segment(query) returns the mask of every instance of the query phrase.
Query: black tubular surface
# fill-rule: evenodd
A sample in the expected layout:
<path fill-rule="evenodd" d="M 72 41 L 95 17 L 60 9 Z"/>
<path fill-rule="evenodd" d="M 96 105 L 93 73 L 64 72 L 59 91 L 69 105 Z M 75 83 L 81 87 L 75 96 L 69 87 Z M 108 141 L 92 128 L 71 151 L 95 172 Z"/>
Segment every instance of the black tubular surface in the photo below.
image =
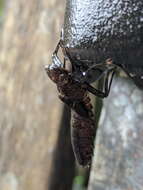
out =
<path fill-rule="evenodd" d="M 91 66 L 96 63 L 103 63 L 106 59 L 111 58 L 115 64 L 121 67 L 134 81 L 140 88 L 143 88 L 143 22 L 143 0 L 83 0 L 67 0 L 63 33 L 62 39 L 63 45 L 67 50 L 67 54 L 75 68 L 85 69 Z"/>

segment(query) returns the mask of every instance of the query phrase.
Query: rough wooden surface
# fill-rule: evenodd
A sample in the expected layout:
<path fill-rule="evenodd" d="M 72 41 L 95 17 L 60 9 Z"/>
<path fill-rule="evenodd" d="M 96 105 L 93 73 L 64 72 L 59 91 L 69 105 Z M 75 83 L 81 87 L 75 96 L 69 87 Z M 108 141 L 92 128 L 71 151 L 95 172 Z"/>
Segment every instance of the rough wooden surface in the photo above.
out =
<path fill-rule="evenodd" d="M 7 6 L 5 10 L 5 18 L 2 30 L 0 44 L 0 116 L 0 190 L 47 190 L 48 177 L 51 164 L 52 155 L 56 140 L 57 140 L 58 129 L 62 111 L 59 111 L 62 107 L 57 97 L 57 93 L 56 88 L 46 75 L 43 66 L 51 61 L 51 54 L 58 41 L 61 26 L 63 19 L 61 19 L 64 13 L 64 0 L 54 0 L 50 1 L 44 0 L 40 1 L 29 0 L 31 1 L 21 0 L 14 0 L 12 1 L 7 1 Z"/>
<path fill-rule="evenodd" d="M 143 92 L 137 89 L 133 82 L 127 79 L 123 78 L 116 78 L 113 83 L 110 95 L 104 102 L 104 106 L 101 115 L 99 127 L 97 135 L 94 156 L 93 161 L 88 190 L 143 190 Z"/>

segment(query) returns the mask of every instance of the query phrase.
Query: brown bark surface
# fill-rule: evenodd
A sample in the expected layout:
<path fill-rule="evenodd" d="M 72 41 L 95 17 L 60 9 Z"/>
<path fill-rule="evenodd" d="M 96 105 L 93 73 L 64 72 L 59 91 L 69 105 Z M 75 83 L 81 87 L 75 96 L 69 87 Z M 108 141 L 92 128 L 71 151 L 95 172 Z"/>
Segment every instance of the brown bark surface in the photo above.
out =
<path fill-rule="evenodd" d="M 95 146 L 94 156 L 92 166 L 88 190 L 143 190 L 143 126 L 143 92 L 136 87 L 131 80 L 124 78 L 115 78 L 112 85 L 111 92 L 108 98 L 104 101 L 104 105 L 102 110 L 101 115 Z"/>
<path fill-rule="evenodd" d="M 7 1 L 7 5 L 5 9 L 5 19 L 1 33 L 0 58 L 0 130 L 0 190 L 19 190 L 47 190 L 47 185 L 52 162 L 52 157 L 55 144 L 57 137 L 62 111 L 59 111 L 62 107 L 58 98 L 56 88 L 46 75 L 43 65 L 51 63 L 51 54 L 58 41 L 64 12 L 64 0 L 54 0 L 50 1 L 44 0 L 40 1 L 29 0 L 31 1 L 21 0 L 14 0 L 12 1 Z"/>

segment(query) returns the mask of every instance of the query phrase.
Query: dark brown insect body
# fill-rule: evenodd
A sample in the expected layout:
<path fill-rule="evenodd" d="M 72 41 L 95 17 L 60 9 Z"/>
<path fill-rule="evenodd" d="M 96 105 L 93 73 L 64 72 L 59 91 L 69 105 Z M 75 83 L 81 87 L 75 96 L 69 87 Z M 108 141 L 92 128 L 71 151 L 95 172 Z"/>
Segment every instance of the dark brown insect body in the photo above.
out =
<path fill-rule="evenodd" d="M 89 113 L 89 115 L 88 117 L 84 117 L 77 113 L 76 111 L 72 110 L 71 125 L 72 126 L 71 131 L 71 140 L 75 155 L 80 165 L 84 166 L 92 164 L 91 163 L 91 159 L 93 154 L 94 140 L 96 132 L 95 126 L 95 122 L 92 116 L 91 104 L 89 102 L 87 105 L 86 103 L 86 108 Z M 88 100 L 88 95 L 87 98 Z"/>
<path fill-rule="evenodd" d="M 93 88 L 90 84 L 85 81 L 80 81 L 78 77 L 76 76 L 74 72 L 66 70 L 65 68 L 65 64 L 62 63 L 59 59 L 57 55 L 59 47 L 60 47 L 60 43 L 59 43 L 52 57 L 52 64 L 47 67 L 45 67 L 47 73 L 50 79 L 55 83 L 56 83 L 58 91 L 59 91 L 59 98 L 71 108 L 71 137 L 73 149 L 76 158 L 80 165 L 84 166 L 89 165 L 90 165 L 93 152 L 94 141 L 95 133 L 96 133 L 95 122 L 93 118 L 92 106 L 90 102 L 90 99 L 88 95 L 88 91 L 98 96 L 103 98 L 107 96 L 109 92 L 112 80 L 114 73 L 114 67 L 110 66 L 107 62 L 107 65 L 109 65 L 109 69 L 105 64 L 106 70 L 101 71 L 103 72 L 103 77 L 105 74 L 105 92 L 103 92 Z M 109 74 L 112 73 L 111 79 L 109 83 Z M 89 71 L 87 71 L 87 75 L 89 75 Z"/>
<path fill-rule="evenodd" d="M 59 97 L 62 101 L 70 106 L 72 110 L 71 133 L 72 144 L 75 156 L 79 163 L 79 164 L 83 166 L 90 165 L 91 159 L 93 152 L 93 146 L 95 134 L 95 129 L 93 115 L 92 110 L 92 106 L 90 103 L 90 99 L 85 88 L 85 85 L 82 86 L 80 83 L 74 80 L 71 73 L 64 68 L 62 63 L 60 61 L 56 55 L 53 55 L 53 64 L 47 67 L 46 68 L 47 73 L 51 80 L 56 83 L 59 93 Z"/>

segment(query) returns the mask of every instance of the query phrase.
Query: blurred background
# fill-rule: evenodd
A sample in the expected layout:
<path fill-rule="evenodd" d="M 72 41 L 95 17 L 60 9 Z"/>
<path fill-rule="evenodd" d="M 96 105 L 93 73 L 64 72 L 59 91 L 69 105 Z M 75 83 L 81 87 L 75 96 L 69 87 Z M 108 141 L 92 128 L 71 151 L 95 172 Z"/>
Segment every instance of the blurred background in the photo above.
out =
<path fill-rule="evenodd" d="M 64 20 L 65 0 L 41 0 L 43 1 L 35 0 L 26 1 L 24 0 L 0 0 L 0 74 L 0 144 L 0 190 L 59 190 L 82 189 L 86 186 L 88 177 L 88 170 L 77 167 L 74 158 L 70 140 L 70 112 L 68 108 L 64 106 L 58 98 L 56 87 L 49 79 L 46 74 L 43 66 L 51 63 L 51 55 L 59 40 L 61 28 Z"/>
<path fill-rule="evenodd" d="M 142 126 L 143 120 L 143 93 L 128 79 L 115 77 L 110 95 L 104 103 L 97 136 L 95 150 L 91 172 L 89 168 L 82 168 L 76 163 L 71 146 L 70 135 L 70 111 L 58 98 L 58 93 L 55 85 L 47 76 L 44 69 L 44 65 L 51 63 L 51 56 L 60 38 L 60 33 L 64 20 L 65 0 L 32 0 L 28 1 L 24 0 L 0 0 L 0 190 L 86 190 L 88 185 L 88 190 L 143 190 L 143 163 L 143 150 L 142 146 L 143 142 L 142 138 L 143 130 Z M 98 121 L 102 105 L 101 100 L 94 99 L 96 122 Z"/>

